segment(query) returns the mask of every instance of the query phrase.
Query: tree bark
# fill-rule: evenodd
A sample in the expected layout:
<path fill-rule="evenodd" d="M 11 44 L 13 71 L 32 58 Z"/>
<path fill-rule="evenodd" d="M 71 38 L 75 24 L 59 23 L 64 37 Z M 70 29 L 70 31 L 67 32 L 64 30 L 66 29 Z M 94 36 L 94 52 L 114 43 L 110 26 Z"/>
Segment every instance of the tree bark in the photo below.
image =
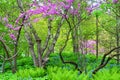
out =
<path fill-rule="evenodd" d="M 53 50 L 57 41 L 60 34 L 60 32 L 64 19 L 61 19 L 60 24 L 59 22 L 58 27 L 54 38 L 51 45 L 49 47 L 45 54 L 44 58 L 46 61 L 46 57 L 47 59 L 48 57 Z"/>
<path fill-rule="evenodd" d="M 98 40 L 99 35 L 98 24 L 98 15 L 96 15 L 96 60 L 98 57 L 98 47 L 99 45 L 98 46 L 99 38 Z"/>
<path fill-rule="evenodd" d="M 118 47 L 120 44 L 120 17 L 117 16 L 116 19 L 117 22 L 116 25 L 117 23 L 116 28 L 116 46 Z M 117 57 L 117 63 L 118 65 L 120 61 L 119 58 L 119 54 Z M 118 48 L 116 52 L 118 55 L 120 52 L 120 50 Z"/>
<path fill-rule="evenodd" d="M 26 24 L 24 25 L 25 35 L 28 41 L 29 47 L 30 52 L 33 60 L 34 66 L 37 67 L 38 65 L 37 59 L 36 56 L 34 49 L 34 44 L 32 40 L 32 35 L 31 37 L 30 32 L 26 31 L 28 30 L 28 28 Z"/>
<path fill-rule="evenodd" d="M 38 59 L 38 66 L 41 67 L 42 67 L 42 51 L 41 44 L 41 40 L 37 33 L 32 25 L 33 24 L 30 24 L 30 28 L 32 32 L 32 34 L 33 34 L 37 45 L 37 49 Z"/>
<path fill-rule="evenodd" d="M 76 27 L 75 25 L 75 27 L 72 31 L 72 38 L 73 50 L 74 53 L 78 53 L 79 51 L 79 47 L 78 42 L 79 44 L 78 39 L 78 32 L 77 34 L 78 29 Z"/>
<path fill-rule="evenodd" d="M 5 57 L 10 58 L 9 52 L 8 51 L 7 46 L 4 42 L 4 40 L 2 40 L 1 36 L 0 38 L 0 42 L 1 42 L 6 53 L 6 55 L 3 59 L 2 70 L 2 72 L 4 72 L 4 68 L 5 62 L 6 62 Z M 9 59 L 10 66 L 11 64 L 12 72 L 13 70 L 12 65 L 12 61 L 10 60 Z"/>

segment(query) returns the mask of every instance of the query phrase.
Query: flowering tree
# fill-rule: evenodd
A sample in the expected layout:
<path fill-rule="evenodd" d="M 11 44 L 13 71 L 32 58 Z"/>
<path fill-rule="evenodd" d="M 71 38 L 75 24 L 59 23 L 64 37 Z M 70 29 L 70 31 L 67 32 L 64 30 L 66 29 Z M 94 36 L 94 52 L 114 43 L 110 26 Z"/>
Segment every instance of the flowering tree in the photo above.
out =
<path fill-rule="evenodd" d="M 17 67 L 16 62 L 16 57 L 18 53 L 18 49 L 19 51 L 18 47 L 18 43 L 20 36 L 21 30 L 21 26 L 23 25 L 17 26 L 17 25 L 13 23 L 12 24 L 12 19 L 13 21 L 16 19 L 13 19 L 18 15 L 14 15 L 14 18 L 12 17 L 11 19 L 11 16 L 13 16 L 12 14 L 18 13 L 16 12 L 12 12 L 14 13 L 10 14 L 8 9 L 16 5 L 14 3 L 11 7 L 11 3 L 12 3 L 15 1 L 13 0 L 7 5 L 5 3 L 7 2 L 3 1 L 1 3 L 1 12 L 0 17 L 1 15 L 1 22 L 0 20 L 1 24 L 1 25 L 5 24 L 3 25 L 5 26 L 9 29 L 7 29 L 9 31 L 2 32 L 4 33 L 1 33 L 0 37 L 0 41 L 2 45 L 4 50 L 5 50 L 5 53 L 2 55 L 1 53 L 0 55 L 3 61 L 2 66 L 2 72 L 4 72 L 4 66 L 7 60 L 8 61 L 10 62 L 11 69 L 12 67 L 12 70 L 13 74 L 16 70 L 16 65 Z M 7 36 L 8 34 L 10 37 L 8 42 L 5 37 Z M 16 10 L 17 11 L 16 8 L 11 9 L 13 10 L 9 9 L 12 11 Z M 4 8 L 5 4 L 6 6 L 8 7 Z M 14 24 L 14 26 L 12 25 Z M 0 26 L 2 27 L 4 27 L 2 26 Z M 6 30 L 6 27 L 5 29 Z"/>
<path fill-rule="evenodd" d="M 22 23 L 24 27 L 26 37 L 28 41 L 31 54 L 33 59 L 34 65 L 34 66 L 41 67 L 45 66 L 45 64 L 48 60 L 48 58 L 50 54 L 53 50 L 60 34 L 61 29 L 62 25 L 62 24 L 66 22 L 68 24 L 70 31 L 67 32 L 70 34 L 72 30 L 79 26 L 80 21 L 79 14 L 80 5 L 78 2 L 78 6 L 74 6 L 72 5 L 76 2 L 73 0 L 57 1 L 53 2 L 49 0 L 47 1 L 42 2 L 41 0 L 41 2 L 34 0 L 32 4 L 29 6 L 32 7 L 28 10 L 24 11 L 24 8 L 23 8 L 21 0 L 18 0 L 18 5 L 22 13 L 19 16 L 15 22 L 17 24 L 19 23 L 21 19 L 24 20 Z M 38 35 L 38 34 L 34 28 L 31 22 L 31 17 L 35 15 L 41 15 L 41 17 L 39 18 L 37 18 L 33 20 L 36 21 L 40 20 L 40 18 L 46 18 L 48 21 L 48 33 L 45 44 L 42 44 L 42 40 Z M 58 19 L 57 28 L 56 33 L 55 33 L 53 38 L 51 40 L 51 32 L 53 25 L 52 27 L 52 22 Z M 34 48 L 34 44 L 37 44 L 37 55 Z M 70 22 L 72 19 L 73 23 Z M 13 37 L 12 37 L 13 39 L 15 38 Z M 75 20 L 76 18 L 76 22 Z"/>

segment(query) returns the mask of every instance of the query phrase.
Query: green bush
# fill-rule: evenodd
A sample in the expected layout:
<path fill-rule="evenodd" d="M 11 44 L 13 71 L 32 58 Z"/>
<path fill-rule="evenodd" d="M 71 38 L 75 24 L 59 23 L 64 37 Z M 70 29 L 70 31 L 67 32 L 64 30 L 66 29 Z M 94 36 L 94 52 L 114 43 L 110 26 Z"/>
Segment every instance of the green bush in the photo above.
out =
<path fill-rule="evenodd" d="M 33 62 L 31 57 L 24 57 L 20 58 L 17 62 L 18 64 L 16 65 L 20 66 L 29 65 L 33 65 Z"/>
<path fill-rule="evenodd" d="M 24 79 L 25 78 L 29 78 L 42 77 L 46 75 L 46 73 L 44 69 L 42 68 L 31 68 L 29 69 L 19 70 L 16 74 L 18 78 Z"/>
<path fill-rule="evenodd" d="M 91 80 L 120 80 L 120 69 L 116 67 L 115 67 L 111 69 L 103 69 L 100 71 L 96 73 L 98 74 L 92 75 L 95 77 Z"/>
<path fill-rule="evenodd" d="M 87 79 L 88 78 L 84 76 L 84 79 L 82 76 L 84 75 L 80 76 L 80 75 L 78 71 L 74 70 L 69 70 L 65 68 L 53 67 L 48 67 L 47 69 L 48 75 L 48 79 L 51 80 L 81 80 L 82 77 L 82 79 L 83 80 Z M 84 74 L 84 73 L 83 72 L 83 74 Z"/>
<path fill-rule="evenodd" d="M 7 72 L 3 74 L 1 72 L 0 75 L 0 80 L 17 80 L 17 78 L 16 74 L 13 74 L 9 71 L 7 71 Z"/>

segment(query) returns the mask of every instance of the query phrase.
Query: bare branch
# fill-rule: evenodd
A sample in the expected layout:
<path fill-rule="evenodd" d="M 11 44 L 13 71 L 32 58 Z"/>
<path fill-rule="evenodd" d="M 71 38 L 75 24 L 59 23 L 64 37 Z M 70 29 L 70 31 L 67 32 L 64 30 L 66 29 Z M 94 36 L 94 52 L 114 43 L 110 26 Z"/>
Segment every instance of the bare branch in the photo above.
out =
<path fill-rule="evenodd" d="M 97 68 L 91 73 L 96 74 L 96 72 L 97 72 L 101 69 L 106 66 L 109 61 L 114 57 L 116 56 L 120 56 L 120 54 L 115 54 L 110 57 L 107 58 L 109 59 L 105 60 L 107 61 L 97 67 Z"/>
<path fill-rule="evenodd" d="M 113 57 L 118 56 L 120 55 L 120 54 L 115 54 L 107 58 L 107 60 L 105 62 L 106 57 L 111 54 L 114 50 L 116 50 L 120 48 L 120 46 L 118 47 L 116 47 L 110 50 L 110 51 L 103 55 L 103 57 L 100 64 L 100 65 L 91 73 L 96 74 L 97 70 L 98 71 L 107 65 L 107 64 Z"/>
<path fill-rule="evenodd" d="M 24 12 L 22 2 L 21 0 L 17 0 L 17 3 L 19 8 L 21 12 Z"/>
<path fill-rule="evenodd" d="M 7 58 L 9 58 L 9 53 L 7 49 L 7 45 L 5 44 L 3 39 L 0 37 L 0 42 L 1 42 L 6 53 Z"/>
<path fill-rule="evenodd" d="M 62 53 L 64 49 L 67 45 L 68 40 L 69 42 L 69 37 L 71 32 L 75 27 L 72 28 L 72 27 L 69 20 L 66 18 L 65 18 L 68 24 L 70 29 L 69 30 L 66 36 L 68 37 L 66 38 L 64 46 L 61 48 L 59 52 L 60 58 L 64 64 L 71 64 L 75 66 L 75 70 L 76 69 L 81 73 L 83 72 L 78 68 L 78 64 L 72 61 L 64 61 L 63 56 L 62 58 Z"/>
<path fill-rule="evenodd" d="M 50 39 L 51 33 L 51 29 L 52 25 L 51 24 L 51 20 L 49 18 L 48 23 L 48 33 L 44 47 L 42 51 L 42 55 L 43 54 L 47 47 Z"/>
<path fill-rule="evenodd" d="M 64 18 L 61 18 L 61 20 L 59 24 L 58 23 L 58 27 L 54 38 L 50 46 L 46 52 L 44 58 L 45 59 L 49 56 L 55 45 L 60 34 L 60 32 L 62 25 L 64 21 Z"/>

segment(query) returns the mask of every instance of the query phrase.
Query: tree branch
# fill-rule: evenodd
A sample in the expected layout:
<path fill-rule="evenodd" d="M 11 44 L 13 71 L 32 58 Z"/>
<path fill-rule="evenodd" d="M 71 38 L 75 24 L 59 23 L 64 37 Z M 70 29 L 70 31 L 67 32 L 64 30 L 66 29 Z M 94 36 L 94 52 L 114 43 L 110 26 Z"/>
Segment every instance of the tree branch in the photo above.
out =
<path fill-rule="evenodd" d="M 43 54 L 47 47 L 50 39 L 51 33 L 51 29 L 52 25 L 51 24 L 51 20 L 49 18 L 48 23 L 48 33 L 44 47 L 42 51 L 42 55 Z"/>
<path fill-rule="evenodd" d="M 116 47 L 110 50 L 110 51 L 103 55 L 103 57 L 100 64 L 100 65 L 91 73 L 96 74 L 96 72 L 97 72 L 101 69 L 107 65 L 107 64 L 113 57 L 118 56 L 120 55 L 120 54 L 115 54 L 107 58 L 106 62 L 105 60 L 108 55 L 109 55 L 115 50 L 120 48 L 120 46 L 118 47 Z"/>

